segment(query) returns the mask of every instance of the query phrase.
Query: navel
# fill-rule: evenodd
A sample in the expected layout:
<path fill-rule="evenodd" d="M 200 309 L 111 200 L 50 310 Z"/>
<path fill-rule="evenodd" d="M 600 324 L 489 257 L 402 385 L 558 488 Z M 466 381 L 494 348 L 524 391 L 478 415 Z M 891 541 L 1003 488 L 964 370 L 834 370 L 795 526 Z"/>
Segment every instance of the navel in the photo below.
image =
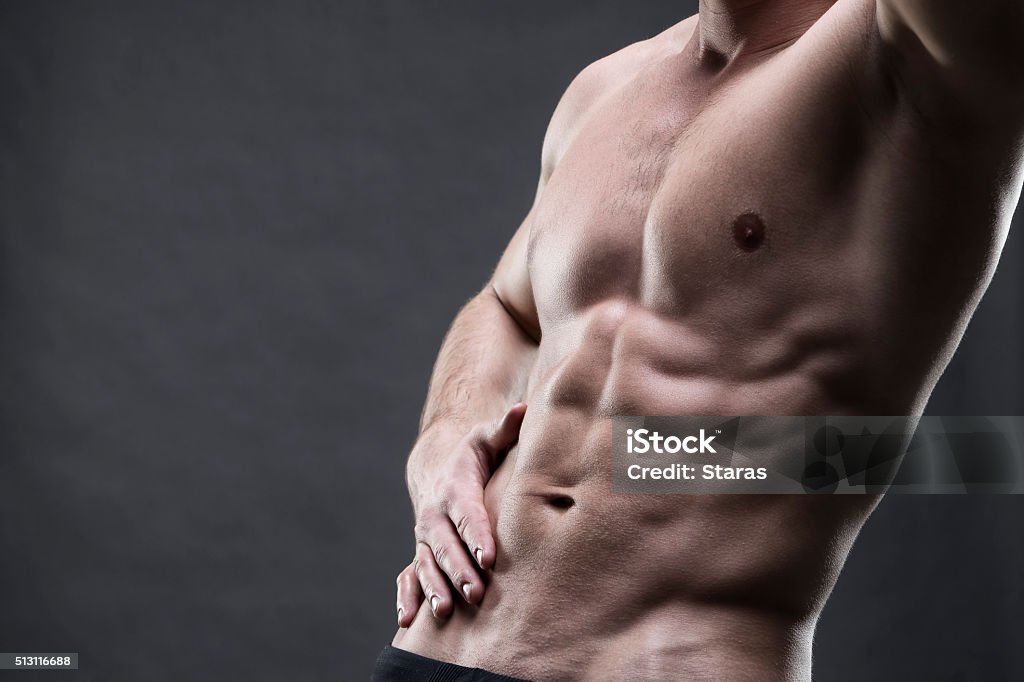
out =
<path fill-rule="evenodd" d="M 736 218 L 733 224 L 733 237 L 737 245 L 745 251 L 751 252 L 759 248 L 763 243 L 765 236 L 765 226 L 761 218 L 756 213 L 750 212 L 742 214 Z"/>
<path fill-rule="evenodd" d="M 553 507 L 563 510 L 567 510 L 571 508 L 575 505 L 575 500 L 570 496 L 562 494 L 554 494 L 547 497 L 547 502 Z"/>

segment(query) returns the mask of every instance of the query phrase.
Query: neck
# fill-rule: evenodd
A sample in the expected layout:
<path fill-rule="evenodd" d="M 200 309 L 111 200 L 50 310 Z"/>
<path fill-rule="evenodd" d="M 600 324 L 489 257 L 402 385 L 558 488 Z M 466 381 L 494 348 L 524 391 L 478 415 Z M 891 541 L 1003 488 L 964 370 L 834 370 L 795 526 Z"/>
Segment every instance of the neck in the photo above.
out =
<path fill-rule="evenodd" d="M 818 20 L 836 0 L 699 0 L 698 36 L 701 59 L 712 65 L 716 64 L 725 65 L 742 55 L 749 55 L 772 51 L 794 42 Z"/>

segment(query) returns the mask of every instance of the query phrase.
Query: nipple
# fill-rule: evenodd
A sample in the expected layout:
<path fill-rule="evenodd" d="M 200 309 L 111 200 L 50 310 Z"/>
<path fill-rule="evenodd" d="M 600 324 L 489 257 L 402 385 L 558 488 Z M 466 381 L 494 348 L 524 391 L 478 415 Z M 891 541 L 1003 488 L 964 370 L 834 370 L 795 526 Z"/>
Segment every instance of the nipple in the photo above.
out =
<path fill-rule="evenodd" d="M 733 237 L 738 246 L 745 251 L 752 252 L 761 246 L 764 240 L 765 234 L 765 227 L 763 222 L 758 214 L 751 212 L 747 212 L 737 217 L 733 224 Z"/>

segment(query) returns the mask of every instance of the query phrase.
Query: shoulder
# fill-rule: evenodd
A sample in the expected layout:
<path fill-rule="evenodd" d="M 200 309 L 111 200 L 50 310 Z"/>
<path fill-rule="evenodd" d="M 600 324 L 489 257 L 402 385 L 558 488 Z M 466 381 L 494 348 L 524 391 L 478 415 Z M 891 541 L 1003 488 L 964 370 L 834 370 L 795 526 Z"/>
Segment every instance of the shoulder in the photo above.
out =
<path fill-rule="evenodd" d="M 584 125 L 588 117 L 606 98 L 631 81 L 645 66 L 688 37 L 694 26 L 695 16 L 669 28 L 655 36 L 629 45 L 586 66 L 570 82 L 553 113 L 545 137 L 542 155 L 542 181 L 548 177 L 555 167 L 577 131 Z"/>

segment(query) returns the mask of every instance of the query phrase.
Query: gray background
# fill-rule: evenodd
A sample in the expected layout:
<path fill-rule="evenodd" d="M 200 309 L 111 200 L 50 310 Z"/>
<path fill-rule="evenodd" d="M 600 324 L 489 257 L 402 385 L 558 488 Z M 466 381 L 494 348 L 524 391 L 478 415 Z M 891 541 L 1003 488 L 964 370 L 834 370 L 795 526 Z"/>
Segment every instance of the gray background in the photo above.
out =
<path fill-rule="evenodd" d="M 17 680 L 344 680 L 364 678 L 393 628 L 393 577 L 411 555 L 410 512 L 401 475 L 433 357 L 452 314 L 481 284 L 531 200 L 545 120 L 572 75 L 591 60 L 659 31 L 693 11 L 694 3 L 401 1 L 314 3 L 260 1 L 206 3 L 2 3 L 0 27 L 0 651 L 80 651 L 79 673 L 6 673 Z M 859 541 L 817 633 L 817 676 L 824 680 L 899 679 L 1004 679 L 1024 675 L 1021 647 L 1022 499 L 912 497 L 884 501 Z M 1019 229 L 1010 239 L 998 275 L 930 406 L 934 414 L 1023 414 L 1021 267 L 1024 249 Z"/>

